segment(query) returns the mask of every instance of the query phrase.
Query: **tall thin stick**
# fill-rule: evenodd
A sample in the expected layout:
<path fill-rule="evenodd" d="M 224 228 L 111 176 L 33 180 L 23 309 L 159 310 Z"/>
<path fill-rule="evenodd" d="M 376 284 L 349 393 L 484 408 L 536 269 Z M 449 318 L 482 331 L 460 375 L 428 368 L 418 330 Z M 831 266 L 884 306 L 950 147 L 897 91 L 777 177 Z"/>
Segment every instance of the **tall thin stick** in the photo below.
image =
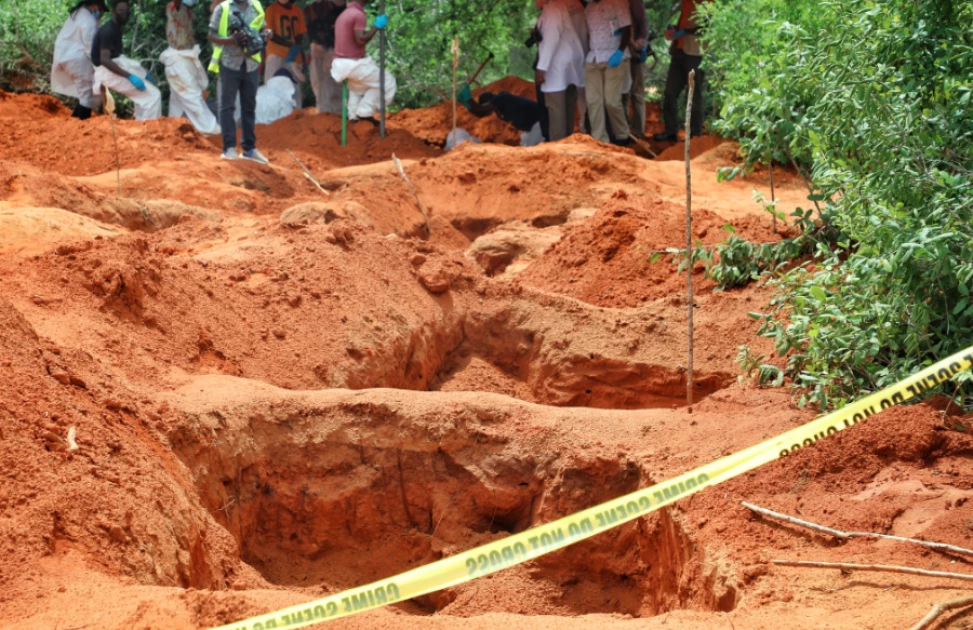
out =
<path fill-rule="evenodd" d="M 415 197 L 418 207 L 424 218 L 426 227 L 427 236 L 431 234 L 431 228 L 429 220 L 429 216 L 420 199 L 416 189 L 406 174 L 399 158 L 393 153 L 392 156 L 393 161 L 401 176 Z"/>
<path fill-rule="evenodd" d="M 120 161 L 117 142 L 117 137 L 115 125 L 115 101 L 109 89 L 103 88 L 105 104 L 105 109 L 109 116 L 111 130 L 112 132 L 115 156 L 116 166 L 117 194 L 121 197 L 120 170 Z"/>
<path fill-rule="evenodd" d="M 694 92 L 695 70 L 691 70 L 688 79 L 688 89 L 686 111 L 685 155 L 686 183 L 686 239 L 687 259 L 688 329 L 688 348 L 687 389 L 686 393 L 687 405 L 693 405 L 693 389 L 694 383 L 693 360 L 694 338 L 694 304 L 693 275 L 692 210 L 691 148 L 691 128 L 692 106 Z"/>
<path fill-rule="evenodd" d="M 965 597 L 936 604 L 930 612 L 914 626 L 909 630 L 927 630 L 939 616 L 948 611 L 969 606 L 973 606 L 973 597 Z"/>
<path fill-rule="evenodd" d="M 934 577 L 973 581 L 973 574 L 966 574 L 932 571 L 904 566 L 880 565 L 870 565 L 847 563 L 840 563 L 782 560 L 773 560 L 774 565 L 807 568 L 815 568 L 848 570 L 901 573 L 929 577 Z"/>
<path fill-rule="evenodd" d="M 773 233 L 777 235 L 777 218 L 774 176 L 773 163 L 772 157 L 769 163 L 770 187 L 773 223 Z"/>
<path fill-rule="evenodd" d="M 386 45 L 387 39 L 384 27 L 380 32 L 380 121 L 379 130 L 381 139 L 385 139 L 386 135 L 386 98 L 385 89 L 386 67 Z M 385 0 L 380 0 L 379 7 L 380 16 L 385 14 Z"/>
<path fill-rule="evenodd" d="M 761 515 L 842 539 L 868 538 L 888 540 L 919 545 L 939 551 L 963 555 L 973 556 L 973 550 L 943 543 L 869 532 L 846 532 L 780 513 L 745 502 L 741 502 L 743 506 L 752 511 Z"/>
<path fill-rule="evenodd" d="M 452 42 L 451 50 L 453 57 L 453 74 L 452 81 L 453 95 L 452 110 L 453 116 L 452 134 L 454 146 L 456 143 L 457 116 L 457 74 L 459 58 L 459 42 L 458 38 L 454 38 Z"/>

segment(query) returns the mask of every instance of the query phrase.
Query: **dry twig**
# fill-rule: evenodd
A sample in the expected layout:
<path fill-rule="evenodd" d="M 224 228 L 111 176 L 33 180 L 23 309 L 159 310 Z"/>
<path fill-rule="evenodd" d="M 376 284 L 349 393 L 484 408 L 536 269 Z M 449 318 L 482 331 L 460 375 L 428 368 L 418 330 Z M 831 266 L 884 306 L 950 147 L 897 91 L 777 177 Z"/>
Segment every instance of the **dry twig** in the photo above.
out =
<path fill-rule="evenodd" d="M 939 616 L 948 611 L 969 606 L 973 606 L 973 597 L 965 597 L 936 604 L 928 614 L 914 626 L 909 630 L 924 630 L 930 627 Z"/>
<path fill-rule="evenodd" d="M 803 568 L 815 568 L 867 571 L 900 573 L 930 577 L 934 577 L 973 581 L 973 574 L 966 574 L 932 571 L 904 566 L 882 565 L 872 565 L 848 563 L 815 562 L 809 561 L 774 560 L 773 564 L 781 566 L 789 566 Z"/>
<path fill-rule="evenodd" d="M 871 538 L 910 543 L 919 545 L 940 551 L 964 555 L 973 556 L 973 550 L 943 543 L 868 532 L 847 532 L 820 525 L 780 513 L 745 502 L 741 502 L 743 506 L 752 511 L 761 515 L 832 536 L 840 539 Z"/>
<path fill-rule="evenodd" d="M 429 220 L 429 216 L 424 207 L 420 199 L 416 189 L 406 174 L 400 160 L 392 153 L 392 158 L 401 176 L 409 187 L 415 198 L 420 211 L 425 219 L 426 229 L 427 235 L 431 234 L 431 229 Z"/>
<path fill-rule="evenodd" d="M 287 152 L 292 159 L 302 168 L 305 178 L 315 185 L 321 192 L 327 196 L 330 196 L 330 192 L 323 188 L 319 181 L 317 179 L 303 163 L 288 149 Z"/>
<path fill-rule="evenodd" d="M 109 89 L 103 87 L 105 106 L 105 110 L 109 115 L 110 124 L 112 133 L 115 154 L 116 166 L 117 192 L 118 196 L 121 197 L 120 170 L 120 161 L 117 142 L 117 137 L 115 125 L 115 101 Z"/>

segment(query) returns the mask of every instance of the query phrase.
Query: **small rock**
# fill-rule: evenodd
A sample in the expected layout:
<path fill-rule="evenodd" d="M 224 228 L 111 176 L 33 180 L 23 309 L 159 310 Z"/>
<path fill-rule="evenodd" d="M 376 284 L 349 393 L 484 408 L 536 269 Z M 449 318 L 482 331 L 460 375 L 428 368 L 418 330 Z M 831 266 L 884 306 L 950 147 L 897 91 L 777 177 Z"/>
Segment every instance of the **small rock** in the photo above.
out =
<path fill-rule="evenodd" d="M 418 278 L 421 284 L 430 292 L 434 294 L 441 294 L 446 292 L 450 289 L 451 279 L 441 264 L 424 265 L 418 272 Z"/>

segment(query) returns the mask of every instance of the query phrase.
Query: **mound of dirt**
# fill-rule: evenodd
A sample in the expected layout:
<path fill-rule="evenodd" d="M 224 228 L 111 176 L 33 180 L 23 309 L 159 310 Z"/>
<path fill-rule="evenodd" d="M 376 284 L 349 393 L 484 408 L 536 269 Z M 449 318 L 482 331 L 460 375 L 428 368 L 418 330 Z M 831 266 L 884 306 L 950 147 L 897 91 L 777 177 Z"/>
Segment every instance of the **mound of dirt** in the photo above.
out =
<path fill-rule="evenodd" d="M 12 208 L 5 202 L 0 202 L 0 254 L 18 253 L 23 254 L 42 251 L 57 243 L 65 240 L 86 239 L 115 236 L 121 232 L 117 229 L 88 218 L 56 208 L 36 207 L 20 207 Z"/>
<path fill-rule="evenodd" d="M 564 236 L 546 251 L 520 277 L 521 282 L 549 291 L 565 294 L 596 305 L 608 307 L 631 307 L 678 292 L 684 285 L 685 279 L 677 274 L 672 255 L 664 253 L 667 248 L 685 248 L 685 224 L 684 211 L 674 204 L 657 199 L 645 205 L 636 204 L 624 192 L 604 203 L 589 221 L 564 228 Z M 722 228 L 728 222 L 715 213 L 705 210 L 696 210 L 693 222 L 694 239 L 707 244 L 719 243 L 728 235 Z M 732 221 L 736 234 L 743 238 L 766 238 L 765 231 L 754 218 Z M 711 290 L 714 284 L 704 280 L 696 288 L 701 291 Z M 662 256 L 653 262 L 656 253 Z"/>
<path fill-rule="evenodd" d="M 53 115 L 42 109 L 32 109 L 21 112 L 13 111 L 0 112 L 0 121 L 7 129 L 0 137 L 0 160 L 27 163 L 46 170 L 68 175 L 95 175 L 116 170 L 115 152 L 109 116 L 98 116 L 82 121 L 63 115 Z M 194 151 L 205 151 L 218 158 L 219 151 L 197 133 L 190 123 L 182 119 L 161 118 L 150 121 L 116 121 L 118 159 L 122 168 L 133 168 L 145 163 L 171 160 L 172 156 Z"/>
<path fill-rule="evenodd" d="M 68 117 L 71 113 L 62 103 L 52 96 L 36 94 L 12 94 L 0 90 L 0 118 L 13 118 L 20 119 L 37 118 L 48 119 L 56 117 Z"/>
<path fill-rule="evenodd" d="M 308 166 L 316 170 L 327 170 L 348 166 L 388 161 L 393 153 L 401 159 L 419 159 L 442 154 L 439 150 L 408 131 L 389 124 L 385 140 L 381 139 L 377 125 L 363 121 L 350 122 L 348 126 L 348 146 L 341 147 L 341 116 L 317 113 L 314 109 L 305 109 L 266 126 L 258 126 L 257 131 L 259 145 L 276 163 L 290 167 L 294 164 L 285 151 L 293 151 Z"/>
<path fill-rule="evenodd" d="M 425 142 L 439 146 L 444 145 L 453 125 L 453 108 L 451 102 L 445 102 L 439 105 L 418 110 L 404 109 L 391 117 L 389 123 L 391 127 L 405 130 Z M 511 125 L 492 115 L 482 118 L 476 117 L 463 107 L 457 106 L 457 127 L 464 129 L 482 142 L 511 145 L 519 146 L 521 132 Z M 534 84 L 517 77 L 508 77 L 472 91 L 475 99 L 485 91 L 495 93 L 505 91 L 532 99 L 536 98 Z"/>
<path fill-rule="evenodd" d="M 726 139 L 713 135 L 704 135 L 690 139 L 690 159 L 695 159 L 710 151 L 715 149 L 724 143 Z M 685 161 L 685 149 L 684 140 L 668 145 L 655 159 L 659 161 Z"/>

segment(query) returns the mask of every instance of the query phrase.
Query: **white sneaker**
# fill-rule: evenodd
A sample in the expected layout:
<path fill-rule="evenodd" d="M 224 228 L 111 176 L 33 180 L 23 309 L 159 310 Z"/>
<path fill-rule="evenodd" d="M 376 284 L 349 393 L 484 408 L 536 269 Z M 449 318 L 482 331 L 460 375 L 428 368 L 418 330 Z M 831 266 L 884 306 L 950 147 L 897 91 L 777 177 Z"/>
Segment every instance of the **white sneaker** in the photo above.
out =
<path fill-rule="evenodd" d="M 236 149 L 233 149 L 229 149 L 223 152 L 221 158 L 225 160 L 236 160 L 241 159 Z"/>
<path fill-rule="evenodd" d="M 251 150 L 243 152 L 241 158 L 249 160 L 254 161 L 261 164 L 269 164 L 269 160 L 257 149 L 255 148 Z"/>

